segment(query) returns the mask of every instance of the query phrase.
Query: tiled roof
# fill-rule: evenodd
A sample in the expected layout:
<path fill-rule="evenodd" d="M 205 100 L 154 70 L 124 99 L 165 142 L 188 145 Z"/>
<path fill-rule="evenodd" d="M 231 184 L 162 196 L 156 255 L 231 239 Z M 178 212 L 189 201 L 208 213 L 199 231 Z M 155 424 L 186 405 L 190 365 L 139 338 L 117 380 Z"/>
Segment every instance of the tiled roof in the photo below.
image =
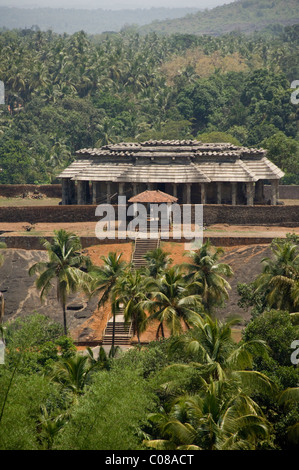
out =
<path fill-rule="evenodd" d="M 266 150 L 259 148 L 249 148 L 233 145 L 229 143 L 205 143 L 195 140 L 179 140 L 165 141 L 152 140 L 140 143 L 130 142 L 107 145 L 100 148 L 87 148 L 77 151 L 78 159 L 74 162 L 59 175 L 60 178 L 70 178 L 75 180 L 150 183 L 168 182 L 179 183 L 201 183 L 215 181 L 253 182 L 262 179 L 280 179 L 284 174 L 280 169 L 266 158 Z"/>
<path fill-rule="evenodd" d="M 135 196 L 131 197 L 128 202 L 139 203 L 172 203 L 177 202 L 177 198 L 173 196 L 163 192 L 159 190 L 147 190 L 141 193 L 140 193 Z"/>

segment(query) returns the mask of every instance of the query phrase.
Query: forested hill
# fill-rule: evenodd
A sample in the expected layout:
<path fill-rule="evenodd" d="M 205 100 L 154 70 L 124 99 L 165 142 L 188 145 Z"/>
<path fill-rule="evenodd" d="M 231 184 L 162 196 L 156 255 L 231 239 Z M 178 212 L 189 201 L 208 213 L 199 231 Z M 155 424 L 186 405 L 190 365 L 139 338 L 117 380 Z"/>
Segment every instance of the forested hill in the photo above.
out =
<path fill-rule="evenodd" d="M 135 25 L 140 26 L 156 20 L 172 19 L 185 16 L 199 10 L 195 8 L 152 8 L 146 9 L 142 8 L 134 9 L 110 10 L 98 9 L 94 10 L 86 9 L 28 8 L 22 8 L 0 7 L 0 28 L 14 29 L 15 28 L 20 29 L 35 27 L 43 31 L 50 29 L 55 32 L 72 34 L 78 31 L 83 30 L 89 34 L 97 34 L 106 31 L 113 31 L 117 32 L 127 25 Z"/>
<path fill-rule="evenodd" d="M 249 33 L 263 29 L 270 25 L 278 24 L 285 25 L 290 25 L 299 23 L 299 4 L 298 0 L 240 0 L 235 2 L 193 14 L 188 15 L 183 18 L 170 20 L 156 21 L 149 25 L 144 26 L 140 29 L 144 32 L 155 32 L 164 34 L 181 33 L 218 35 L 234 31 Z"/>
<path fill-rule="evenodd" d="M 90 36 L 81 31 L 71 35 L 29 30 L 0 32 L 0 78 L 5 84 L 5 104 L 0 106 L 0 183 L 41 183 L 54 182 L 57 175 L 73 160 L 76 149 L 95 147 L 115 142 L 194 138 L 208 142 L 226 141 L 246 146 L 269 148 L 269 158 L 285 171 L 284 183 L 299 183 L 299 106 L 291 101 L 291 83 L 299 79 L 299 25 L 295 25 L 274 36 L 230 34 L 219 37 L 191 35 L 141 35 L 130 30 L 121 33 Z"/>

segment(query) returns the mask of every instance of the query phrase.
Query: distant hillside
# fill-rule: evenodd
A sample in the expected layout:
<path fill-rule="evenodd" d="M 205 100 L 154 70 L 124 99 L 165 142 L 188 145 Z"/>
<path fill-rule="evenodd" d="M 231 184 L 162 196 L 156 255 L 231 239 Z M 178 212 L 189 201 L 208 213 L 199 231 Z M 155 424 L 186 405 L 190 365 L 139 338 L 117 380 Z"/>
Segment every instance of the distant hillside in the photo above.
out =
<path fill-rule="evenodd" d="M 50 29 L 57 33 L 65 33 L 72 34 L 78 31 L 84 30 L 87 34 L 98 34 L 107 31 L 112 31 L 119 32 L 126 25 L 144 25 L 156 20 L 169 20 L 187 15 L 199 11 L 195 8 L 161 8 L 116 10 L 116 11 L 99 9 L 91 10 L 44 8 L 38 8 L 30 9 L 22 8 L 0 7 L 0 28 L 15 29 L 23 29 L 37 26 L 40 30 L 45 31 Z"/>
<path fill-rule="evenodd" d="M 174 33 L 207 34 L 216 36 L 234 31 L 238 31 L 248 33 L 263 29 L 272 24 L 291 25 L 299 23 L 299 4 L 298 0 L 240 0 L 235 2 L 193 14 L 190 14 L 183 18 L 161 21 L 156 21 L 151 24 L 140 28 L 145 33 L 153 31 L 158 33 L 169 34 Z"/>

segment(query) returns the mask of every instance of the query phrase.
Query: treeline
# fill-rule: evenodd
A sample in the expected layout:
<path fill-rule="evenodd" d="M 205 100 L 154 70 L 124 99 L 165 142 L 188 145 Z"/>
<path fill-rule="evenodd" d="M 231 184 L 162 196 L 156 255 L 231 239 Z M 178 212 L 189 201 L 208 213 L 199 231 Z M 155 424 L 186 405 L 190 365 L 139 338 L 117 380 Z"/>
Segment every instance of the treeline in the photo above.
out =
<path fill-rule="evenodd" d="M 283 25 L 291 25 L 298 24 L 299 20 L 299 8 L 297 0 L 239 0 L 216 7 L 210 10 L 201 11 L 182 18 L 155 21 L 140 28 L 142 32 L 155 32 L 163 34 L 183 33 L 186 31 L 196 35 L 208 34 L 217 36 L 234 31 L 242 32 L 249 34 L 266 29 L 270 26 L 278 28 Z"/>
<path fill-rule="evenodd" d="M 81 148 L 100 146 L 111 142 L 144 140 L 152 138 L 164 139 L 176 139 L 192 137 L 208 141 L 230 141 L 247 146 L 262 146 L 269 149 L 269 157 L 286 172 L 284 183 L 299 183 L 298 105 L 291 104 L 291 82 L 299 78 L 298 54 L 299 26 L 286 28 L 276 36 L 245 36 L 235 33 L 217 38 L 209 36 L 175 35 L 161 38 L 154 33 L 142 37 L 132 29 L 118 34 L 107 34 L 88 37 L 83 31 L 71 35 L 29 30 L 4 31 L 0 35 L 0 79 L 5 83 L 5 104 L 0 107 L 0 183 L 46 183 L 56 181 L 56 175 L 73 160 L 75 151 Z"/>

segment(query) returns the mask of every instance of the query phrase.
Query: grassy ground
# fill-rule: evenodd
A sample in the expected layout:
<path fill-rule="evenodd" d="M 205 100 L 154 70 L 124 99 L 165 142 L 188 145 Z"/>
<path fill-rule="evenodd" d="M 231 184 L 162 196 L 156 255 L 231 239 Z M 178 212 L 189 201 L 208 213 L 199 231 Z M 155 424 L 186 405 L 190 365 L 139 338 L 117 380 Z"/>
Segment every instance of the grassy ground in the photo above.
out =
<path fill-rule="evenodd" d="M 61 202 L 61 198 L 50 198 L 44 197 L 40 199 L 36 199 L 31 197 L 10 197 L 8 198 L 0 196 L 0 206 L 7 207 L 13 207 L 36 206 L 43 206 L 47 205 L 48 206 L 57 205 Z M 287 199 L 281 201 L 286 205 L 299 205 L 299 199 Z"/>
<path fill-rule="evenodd" d="M 58 205 L 61 200 L 60 198 L 46 198 L 46 197 L 39 199 L 32 198 L 28 197 L 29 198 L 18 197 L 10 198 L 0 197 L 0 207 L 14 207 L 35 206 L 54 206 Z"/>

